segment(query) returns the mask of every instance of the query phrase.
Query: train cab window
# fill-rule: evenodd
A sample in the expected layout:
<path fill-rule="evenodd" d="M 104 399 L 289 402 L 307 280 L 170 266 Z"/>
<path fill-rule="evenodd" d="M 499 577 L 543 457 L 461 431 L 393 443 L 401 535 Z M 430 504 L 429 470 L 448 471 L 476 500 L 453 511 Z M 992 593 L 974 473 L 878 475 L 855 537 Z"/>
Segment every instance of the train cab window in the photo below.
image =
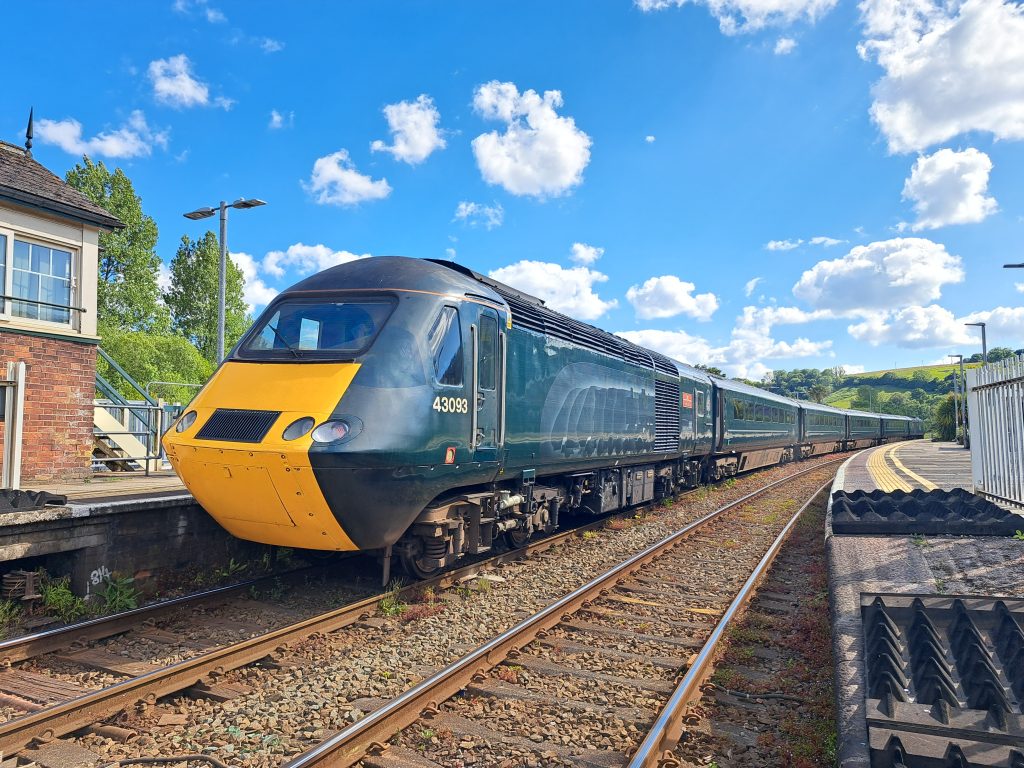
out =
<path fill-rule="evenodd" d="M 484 390 L 494 390 L 496 385 L 497 333 L 497 321 L 493 316 L 483 315 L 480 319 L 480 334 L 478 355 L 479 387 Z"/>
<path fill-rule="evenodd" d="M 444 306 L 427 335 L 433 361 L 436 379 L 439 384 L 449 386 L 461 386 L 463 382 L 463 349 L 458 310 L 454 307 Z"/>
<path fill-rule="evenodd" d="M 285 299 L 261 318 L 239 347 L 238 356 L 244 358 L 279 358 L 298 357 L 308 354 L 324 357 L 339 357 L 350 358 L 367 350 L 395 306 L 391 301 L 332 301 L 301 299 Z"/>

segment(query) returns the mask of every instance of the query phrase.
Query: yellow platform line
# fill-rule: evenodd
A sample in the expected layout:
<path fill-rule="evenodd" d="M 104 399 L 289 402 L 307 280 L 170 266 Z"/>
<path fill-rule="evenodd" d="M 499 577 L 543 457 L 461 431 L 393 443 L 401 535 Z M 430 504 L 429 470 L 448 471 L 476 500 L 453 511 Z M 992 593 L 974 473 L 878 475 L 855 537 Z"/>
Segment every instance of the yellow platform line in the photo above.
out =
<path fill-rule="evenodd" d="M 898 470 L 922 486 L 928 491 L 937 489 L 936 485 L 907 468 L 896 456 L 897 449 L 905 446 L 905 443 L 898 443 L 889 452 L 889 457 Z"/>
<path fill-rule="evenodd" d="M 867 460 L 867 468 L 872 478 L 879 489 L 887 493 L 899 489 L 909 492 L 912 488 L 907 484 L 885 463 L 884 456 L 886 449 L 876 448 L 869 456 Z"/>

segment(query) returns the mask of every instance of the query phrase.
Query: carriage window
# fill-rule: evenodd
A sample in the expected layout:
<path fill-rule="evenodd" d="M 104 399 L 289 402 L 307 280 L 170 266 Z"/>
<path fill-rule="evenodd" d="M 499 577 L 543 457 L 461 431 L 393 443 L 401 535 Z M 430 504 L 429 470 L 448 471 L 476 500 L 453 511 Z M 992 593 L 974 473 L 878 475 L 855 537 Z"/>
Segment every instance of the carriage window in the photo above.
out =
<path fill-rule="evenodd" d="M 705 409 L 704 392 L 700 391 L 696 391 L 696 416 L 705 416 Z"/>
<path fill-rule="evenodd" d="M 463 355 L 461 334 L 458 311 L 453 307 L 447 306 L 442 308 L 428 335 L 428 340 L 434 365 L 435 375 L 439 384 L 450 386 L 461 386 L 463 382 Z"/>
<path fill-rule="evenodd" d="M 480 319 L 479 355 L 478 359 L 479 371 L 479 388 L 486 390 L 494 390 L 496 378 L 497 336 L 497 321 L 493 316 L 483 315 Z"/>

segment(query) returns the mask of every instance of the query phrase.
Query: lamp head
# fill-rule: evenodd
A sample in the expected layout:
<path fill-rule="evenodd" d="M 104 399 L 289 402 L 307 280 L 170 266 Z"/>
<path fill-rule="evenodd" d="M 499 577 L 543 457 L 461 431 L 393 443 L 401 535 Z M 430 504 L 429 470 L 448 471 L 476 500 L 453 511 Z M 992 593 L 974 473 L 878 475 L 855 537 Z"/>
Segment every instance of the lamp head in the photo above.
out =
<path fill-rule="evenodd" d="M 230 207 L 238 209 L 246 209 L 266 205 L 266 202 L 260 199 L 251 199 L 239 198 L 230 205 Z"/>
<path fill-rule="evenodd" d="M 215 209 L 208 207 L 204 207 L 184 214 L 185 217 L 194 220 L 201 220 L 213 216 L 215 213 Z"/>

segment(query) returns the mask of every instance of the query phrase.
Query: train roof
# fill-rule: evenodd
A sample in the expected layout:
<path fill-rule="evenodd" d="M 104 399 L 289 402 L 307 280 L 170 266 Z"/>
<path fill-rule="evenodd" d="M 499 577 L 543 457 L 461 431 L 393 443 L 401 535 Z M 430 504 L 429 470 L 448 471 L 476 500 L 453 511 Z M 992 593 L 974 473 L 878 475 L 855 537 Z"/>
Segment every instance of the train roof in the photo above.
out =
<path fill-rule="evenodd" d="M 286 289 L 283 293 L 335 290 L 356 286 L 369 289 L 417 290 L 445 294 L 481 298 L 499 305 L 505 304 L 502 296 L 489 285 L 477 280 L 461 271 L 452 269 L 446 265 L 429 260 L 397 256 L 379 256 L 359 259 L 335 266 L 310 276 Z"/>
<path fill-rule="evenodd" d="M 678 370 L 680 376 L 706 384 L 710 385 L 713 381 L 713 376 L 704 371 L 693 366 L 688 365 L 672 358 L 669 358 Z"/>
<path fill-rule="evenodd" d="M 847 414 L 848 410 L 825 404 L 816 402 L 797 399 L 793 399 L 802 407 L 808 410 L 823 412 Z"/>
<path fill-rule="evenodd" d="M 724 378 L 713 376 L 714 384 L 724 390 L 751 395 L 794 407 L 801 406 L 802 402 L 750 385 L 731 379 Z"/>

